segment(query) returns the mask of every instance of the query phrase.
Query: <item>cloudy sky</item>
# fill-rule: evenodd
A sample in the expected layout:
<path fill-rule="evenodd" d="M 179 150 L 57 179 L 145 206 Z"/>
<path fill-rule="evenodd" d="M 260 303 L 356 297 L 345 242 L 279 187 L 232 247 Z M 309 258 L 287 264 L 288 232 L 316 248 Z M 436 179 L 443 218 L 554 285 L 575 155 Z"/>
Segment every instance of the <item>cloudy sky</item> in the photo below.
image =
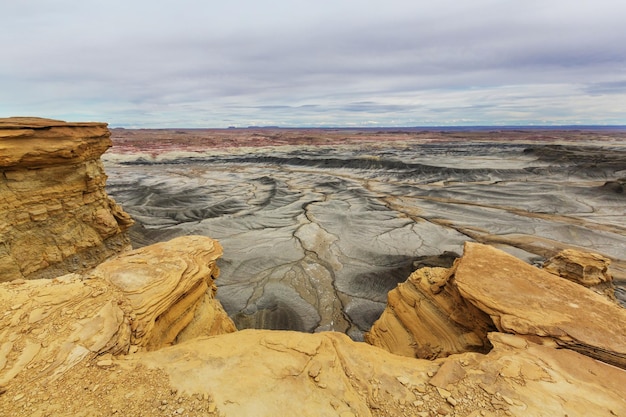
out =
<path fill-rule="evenodd" d="M 31 115 L 75 121 L 95 120 L 126 127 L 217 127 L 259 125 L 300 126 L 394 126 L 568 124 L 626 124 L 626 1 L 622 0 L 305 0 L 0 0 L 0 116 Z"/>

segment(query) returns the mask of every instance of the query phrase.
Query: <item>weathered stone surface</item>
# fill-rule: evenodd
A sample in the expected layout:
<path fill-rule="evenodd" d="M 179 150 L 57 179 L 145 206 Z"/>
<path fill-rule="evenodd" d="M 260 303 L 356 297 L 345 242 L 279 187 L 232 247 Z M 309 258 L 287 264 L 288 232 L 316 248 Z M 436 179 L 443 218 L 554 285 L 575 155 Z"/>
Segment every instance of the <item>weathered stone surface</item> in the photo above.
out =
<path fill-rule="evenodd" d="M 55 279 L 19 280 L 0 284 L 0 354 L 0 386 L 5 385 L 24 371 L 32 372 L 29 378 L 55 379 L 84 359 L 106 354 L 116 355 L 146 349 L 154 349 L 199 335 L 209 335 L 235 331 L 234 325 L 214 298 L 215 288 L 213 281 L 219 272 L 214 262 L 222 253 L 218 243 L 206 237 L 190 236 L 123 254 L 115 259 L 102 264 L 89 276 L 70 274 Z"/>
<path fill-rule="evenodd" d="M 397 288 L 389 292 L 387 308 L 365 336 L 365 341 L 373 345 L 381 347 L 393 353 L 416 358 L 432 359 L 469 351 L 486 352 L 491 347 L 487 339 L 487 332 L 495 329 L 489 316 L 462 298 L 454 285 L 447 285 L 453 270 L 441 268 L 421 268 L 410 275 L 406 282 L 399 284 Z"/>
<path fill-rule="evenodd" d="M 122 255 L 98 268 L 86 279 L 74 273 L 55 280 L 21 280 L 0 284 L 0 307 L 5 313 L 0 320 L 0 408 L 11 416 L 123 414 L 127 415 L 252 416 L 294 415 L 311 416 L 374 416 L 431 415 L 433 410 L 440 415 L 531 416 L 613 416 L 626 414 L 626 371 L 556 345 L 549 338 L 495 333 L 487 334 L 492 350 L 485 354 L 473 352 L 457 354 L 431 361 L 398 356 L 334 332 L 311 334 L 286 331 L 248 330 L 214 336 L 193 326 L 187 335 L 172 336 L 172 330 L 182 327 L 174 319 L 190 308 L 200 308 L 212 295 L 212 278 L 218 273 L 213 264 L 222 248 L 209 238 L 187 237 Z M 510 271 L 513 264 L 502 262 L 500 251 L 473 251 L 469 244 L 468 262 L 459 261 L 454 279 L 468 280 L 468 274 L 484 274 L 480 262 Z M 435 296 L 452 286 L 445 270 L 433 269 L 439 276 L 422 276 L 414 285 L 427 284 Z M 531 267 L 537 271 L 592 295 L 607 305 L 619 308 L 580 286 Z M 205 281 L 208 291 L 198 298 L 194 282 Z M 199 316 L 212 314 L 206 309 Z M 586 331 L 585 322 L 578 325 Z"/>
<path fill-rule="evenodd" d="M 124 232 L 134 221 L 105 193 L 106 174 L 99 157 L 112 143 L 105 123 L 67 123 L 48 119 L 26 118 L 0 119 L 0 230 L 0 282 L 21 278 L 51 278 L 70 272 L 79 272 L 93 267 L 110 256 L 130 248 L 130 243 Z"/>
<path fill-rule="evenodd" d="M 75 123 L 32 117 L 15 117 L 13 118 L 0 118 L 0 167 L 6 168 L 13 167 L 36 167 L 83 162 L 90 160 L 95 160 L 111 146 L 110 134 L 106 123 L 94 122 Z"/>
<path fill-rule="evenodd" d="M 560 346 L 565 346 L 601 360 L 626 368 L 626 310 L 581 286 L 530 265 L 493 247 L 467 242 L 464 254 L 451 269 L 433 268 L 422 268 L 413 273 L 408 280 L 389 293 L 388 306 L 366 335 L 365 340 L 369 343 L 400 355 L 422 358 L 434 358 L 467 351 L 486 351 L 489 347 L 486 333 L 496 328 L 502 332 L 552 339 Z M 604 261 L 595 256 L 576 252 L 576 258 L 571 255 L 566 259 L 588 260 Z"/>
<path fill-rule="evenodd" d="M 582 285 L 591 289 L 598 293 L 603 295 L 612 301 L 616 301 L 613 282 L 613 278 L 608 270 L 611 260 L 601 255 L 572 249 L 568 249 L 560 252 L 556 255 L 545 262 L 543 266 L 544 270 Z"/>
<path fill-rule="evenodd" d="M 224 253 L 219 243 L 207 237 L 199 236 L 187 236 L 156 244 L 122 254 L 113 260 L 102 264 L 89 274 L 90 278 L 96 278 L 112 284 L 121 290 L 129 301 L 134 315 L 131 327 L 133 331 L 133 344 L 152 350 L 185 338 L 180 333 L 193 323 L 192 328 L 188 329 L 186 335 L 193 337 L 200 335 L 218 334 L 235 330 L 233 323 L 225 314 L 221 308 L 213 304 L 216 288 L 214 281 L 220 273 L 215 261 Z M 204 317 L 197 318 L 197 310 L 205 312 Z M 217 314 L 211 314 L 217 310 Z"/>
<path fill-rule="evenodd" d="M 462 297 L 490 315 L 497 328 L 502 332 L 553 339 L 559 346 L 567 347 L 603 361 L 626 368 L 626 310 L 582 286 L 527 264 L 508 254 L 489 246 L 469 242 L 465 244 L 464 256 L 458 261 L 454 274 L 454 281 Z"/>
<path fill-rule="evenodd" d="M 202 337 L 156 351 L 132 354 L 126 356 L 84 359 L 59 378 L 44 385 L 41 378 L 15 378 L 0 397 L 0 408 L 17 417 L 49 413 L 56 415 L 95 415 L 102 413 L 153 417 L 166 415 L 259 417 L 282 415 L 317 416 L 430 416 L 434 415 L 483 416 L 617 416 L 626 414 L 624 391 L 626 372 L 566 349 L 557 349 L 532 343 L 518 336 L 495 333 L 489 334 L 494 349 L 487 354 L 467 353 L 433 361 L 401 357 L 362 343 L 352 341 L 345 335 L 334 332 L 309 334 L 287 331 L 246 330 L 216 337 Z"/>

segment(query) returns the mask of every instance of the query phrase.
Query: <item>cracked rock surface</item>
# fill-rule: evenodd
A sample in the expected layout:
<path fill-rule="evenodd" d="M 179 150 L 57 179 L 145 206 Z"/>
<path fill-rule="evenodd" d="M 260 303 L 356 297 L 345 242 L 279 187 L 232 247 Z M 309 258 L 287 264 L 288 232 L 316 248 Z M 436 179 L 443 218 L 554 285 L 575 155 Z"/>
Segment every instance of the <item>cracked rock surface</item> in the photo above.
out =
<path fill-rule="evenodd" d="M 394 132 L 310 130 L 237 129 L 217 131 L 113 131 L 113 147 L 105 156 L 109 192 L 139 223 L 129 231 L 135 247 L 187 234 L 214 236 L 224 247 L 219 297 L 239 328 L 289 329 L 305 331 L 338 330 L 359 341 L 384 309 L 387 292 L 406 279 L 416 264 L 439 266 L 436 258 L 445 252 L 461 254 L 463 242 L 470 240 L 491 244 L 537 266 L 564 248 L 592 251 L 610 259 L 619 299 L 625 299 L 621 284 L 626 278 L 626 196 L 618 186 L 626 175 L 626 141 L 623 132 L 552 131 L 548 132 Z"/>

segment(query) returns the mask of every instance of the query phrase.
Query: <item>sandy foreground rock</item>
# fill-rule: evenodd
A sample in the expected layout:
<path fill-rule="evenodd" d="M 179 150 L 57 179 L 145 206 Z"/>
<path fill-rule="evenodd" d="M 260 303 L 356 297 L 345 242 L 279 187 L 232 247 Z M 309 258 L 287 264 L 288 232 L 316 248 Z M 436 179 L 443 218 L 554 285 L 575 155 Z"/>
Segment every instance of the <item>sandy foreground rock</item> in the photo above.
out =
<path fill-rule="evenodd" d="M 320 416 L 555 416 L 618 416 L 626 414 L 626 371 L 568 349 L 558 349 L 555 343 L 541 345 L 545 338 L 490 332 L 488 338 L 492 349 L 486 354 L 472 352 L 457 354 L 433 361 L 399 356 L 332 331 L 313 334 L 287 331 L 247 330 L 214 336 L 214 323 L 189 338 L 172 336 L 186 332 L 170 319 L 195 305 L 199 315 L 223 321 L 216 334 L 233 331 L 221 308 L 219 314 L 206 309 L 197 282 L 206 284 L 204 295 L 212 299 L 215 258 L 222 253 L 217 243 L 205 237 L 185 237 L 129 253 L 104 264 L 88 276 L 69 275 L 53 280 L 14 281 L 0 285 L 0 308 L 5 312 L 1 319 L 0 350 L 0 410 L 12 416 L 107 416 L 111 415 L 156 416 L 264 416 L 287 415 Z M 470 262 L 499 267 L 493 261 L 495 249 L 469 245 Z M 503 268 L 523 270 L 525 262 L 512 260 Z M 498 288 L 503 281 L 493 280 L 491 285 Z M 619 329 L 605 333 L 614 338 Z M 594 297 L 603 298 L 580 286 Z"/>
<path fill-rule="evenodd" d="M 80 272 L 92 268 L 114 254 L 130 249 L 130 241 L 124 232 L 134 221 L 105 192 L 106 175 L 100 157 L 111 145 L 110 133 L 105 123 L 71 123 L 41 118 L 0 118 L 0 218 L 0 282 L 23 278 L 52 278 L 70 272 Z"/>
<path fill-rule="evenodd" d="M 486 245 L 466 243 L 464 255 L 455 269 L 455 281 L 462 296 L 483 311 L 490 315 L 498 329 L 503 332 L 547 338 L 560 346 L 567 347 L 626 369 L 626 310 L 582 286 L 520 262 L 512 256 Z"/>
<path fill-rule="evenodd" d="M 484 352 L 488 345 L 486 333 L 493 330 L 521 335 L 534 340 L 544 338 L 544 342 L 569 348 L 626 369 L 626 310 L 614 302 L 580 285 L 528 264 L 491 246 L 468 242 L 465 246 L 464 254 L 451 269 L 422 268 L 411 275 L 408 280 L 389 293 L 388 307 L 366 336 L 368 342 L 398 354 L 423 358 L 445 357 L 453 353 L 468 351 Z M 575 259 L 584 259 L 581 254 Z"/>
<path fill-rule="evenodd" d="M 418 269 L 410 275 L 406 282 L 399 284 L 397 288 L 389 292 L 387 308 L 365 336 L 365 341 L 371 344 L 400 355 L 425 359 L 433 359 L 470 351 L 486 353 L 491 347 L 487 337 L 488 332 L 497 330 L 492 320 L 488 315 L 463 298 L 456 287 L 448 283 L 454 273 L 453 269 L 427 267 Z"/>

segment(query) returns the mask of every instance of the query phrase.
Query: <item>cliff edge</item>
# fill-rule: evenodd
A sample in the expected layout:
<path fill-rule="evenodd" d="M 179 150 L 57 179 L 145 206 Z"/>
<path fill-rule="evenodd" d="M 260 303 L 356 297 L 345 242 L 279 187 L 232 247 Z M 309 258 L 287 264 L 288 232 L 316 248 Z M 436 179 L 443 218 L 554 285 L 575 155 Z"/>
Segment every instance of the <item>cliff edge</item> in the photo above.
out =
<path fill-rule="evenodd" d="M 215 296 L 221 244 L 206 236 L 186 236 L 123 253 L 83 273 L 60 274 L 56 278 L 29 279 L 73 268 L 86 268 L 111 251 L 103 249 L 111 239 L 121 239 L 130 220 L 103 192 L 105 176 L 98 158 L 108 145 L 108 131 L 105 124 L 74 124 L 38 119 L 2 120 L 0 135 L 2 169 L 0 227 L 2 233 L 0 281 L 0 414 L 15 417 L 86 416 L 297 416 L 384 417 L 625 416 L 626 412 L 626 312 L 605 295 L 608 278 L 604 259 L 585 260 L 581 254 L 565 256 L 550 268 L 567 279 L 536 268 L 490 246 L 467 242 L 464 254 L 451 269 L 422 268 L 389 294 L 389 306 L 367 337 L 375 346 L 350 340 L 344 333 L 328 332 L 309 334 L 290 331 L 252 330 L 237 331 Z M 601 295 L 568 279 L 600 286 Z"/>
<path fill-rule="evenodd" d="M 52 278 L 70 272 L 80 272 L 93 267 L 109 257 L 130 248 L 130 242 L 124 232 L 134 222 L 105 192 L 106 175 L 100 157 L 111 145 L 110 133 L 105 123 L 72 123 L 40 118 L 2 118 L 0 122 L 0 218 L 0 282 L 18 279 Z"/>
<path fill-rule="evenodd" d="M 21 280 L 0 284 L 0 347 L 0 409 L 12 416 L 226 416 L 249 417 L 285 415 L 354 417 L 359 416 L 393 417 L 596 416 L 626 416 L 626 371 L 588 356 L 591 346 L 623 353 L 623 316 L 616 317 L 613 323 L 602 323 L 601 317 L 568 319 L 574 306 L 565 307 L 556 300 L 550 311 L 533 305 L 534 290 L 528 294 L 529 308 L 534 310 L 521 335 L 517 315 L 521 310 L 515 301 L 507 307 L 508 292 L 494 305 L 481 295 L 485 290 L 481 284 L 468 295 L 467 301 L 489 311 L 489 317 L 499 317 L 499 331 L 487 332 L 488 352 L 464 352 L 433 360 L 400 356 L 333 332 L 310 334 L 288 331 L 254 330 L 236 331 L 213 296 L 212 283 L 216 275 L 215 260 L 222 253 L 218 243 L 206 237 L 189 236 L 133 251 L 107 262 L 85 277 L 72 274 L 52 280 Z M 489 270 L 523 270 L 525 263 L 483 245 L 468 248 L 466 265 L 484 265 Z M 484 276 L 491 295 L 510 290 L 509 284 Z M 610 303 L 590 290 L 579 287 L 590 294 L 584 300 L 606 306 Z M 489 262 L 504 255 L 506 262 L 503 266 Z M 542 317 L 562 309 L 560 317 Z M 544 285 L 560 290 L 551 280 Z M 522 299 L 522 291 L 511 298 Z M 206 308 L 213 301 L 216 309 Z M 592 305 L 590 315 L 598 313 Z M 578 285 L 554 276 L 567 284 Z"/>
<path fill-rule="evenodd" d="M 598 293 L 574 281 L 575 273 L 570 280 L 555 274 L 555 261 L 548 262 L 548 269 L 539 269 L 491 246 L 466 242 L 463 256 L 457 260 L 452 268 L 423 268 L 416 271 L 403 283 L 389 293 L 387 308 L 365 336 L 366 341 L 394 353 L 411 357 L 433 359 L 470 351 L 486 353 L 490 348 L 488 333 L 495 331 L 518 335 L 532 341 L 570 349 L 611 364 L 626 369 L 626 311 L 614 299 Z M 602 271 L 602 283 L 610 282 L 604 259 L 598 269 L 598 256 L 579 252 L 565 251 L 552 258 L 560 261 L 561 270 Z M 586 281 L 597 282 L 588 277 Z"/>

